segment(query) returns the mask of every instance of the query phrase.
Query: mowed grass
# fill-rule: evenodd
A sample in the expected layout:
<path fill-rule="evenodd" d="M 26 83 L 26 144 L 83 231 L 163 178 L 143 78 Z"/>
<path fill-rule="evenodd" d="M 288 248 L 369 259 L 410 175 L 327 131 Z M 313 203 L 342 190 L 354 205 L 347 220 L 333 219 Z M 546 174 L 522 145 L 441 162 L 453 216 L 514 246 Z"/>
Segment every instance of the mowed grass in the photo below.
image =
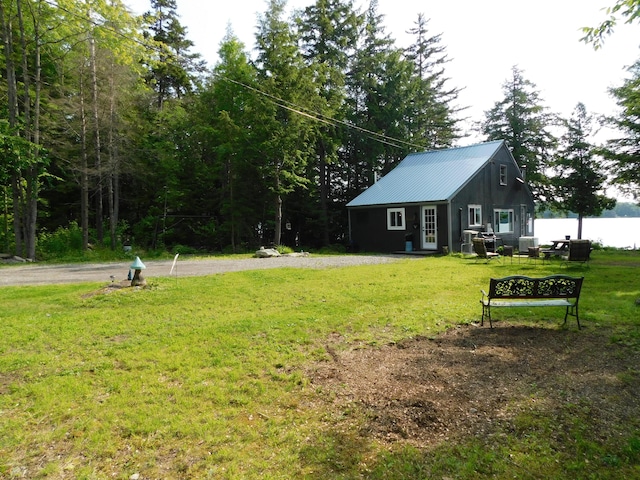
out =
<path fill-rule="evenodd" d="M 489 278 L 519 273 L 538 277 L 559 272 L 586 277 L 580 302 L 582 322 L 591 333 L 596 332 L 636 349 L 640 348 L 639 309 L 634 300 L 640 298 L 640 255 L 636 252 L 595 252 L 590 268 L 562 268 L 558 262 L 485 264 L 454 256 L 402 260 L 392 264 L 323 269 L 282 269 L 240 272 L 197 278 L 148 278 L 148 288 L 104 291 L 105 283 L 35 287 L 7 287 L 0 289 L 0 478 L 132 478 L 250 478 L 529 478 L 524 472 L 514 472 L 509 463 L 524 456 L 528 462 L 555 464 L 547 473 L 557 478 L 622 478 L 640 474 L 640 436 L 637 425 L 618 425 L 622 446 L 615 453 L 589 432 L 583 440 L 594 459 L 607 455 L 612 461 L 595 465 L 579 460 L 570 465 L 556 465 L 543 431 L 553 420 L 538 418 L 531 439 L 501 439 L 505 455 L 482 448 L 483 442 L 473 438 L 456 445 L 444 445 L 426 453 L 400 443 L 392 449 L 358 433 L 364 419 L 353 411 L 352 431 L 333 431 L 331 419 L 335 412 L 323 411 L 325 403 L 313 401 L 321 392 L 308 381 L 305 371 L 318 361 L 328 359 L 327 338 L 339 336 L 341 348 L 369 348 L 419 335 L 432 336 L 453 325 L 480 322 L 480 288 L 487 289 Z M 576 328 L 574 319 L 561 327 L 562 309 L 518 309 L 496 310 L 496 318 L 554 328 Z M 578 430 L 589 422 L 577 416 Z M 640 373 L 628 372 L 633 381 Z"/>

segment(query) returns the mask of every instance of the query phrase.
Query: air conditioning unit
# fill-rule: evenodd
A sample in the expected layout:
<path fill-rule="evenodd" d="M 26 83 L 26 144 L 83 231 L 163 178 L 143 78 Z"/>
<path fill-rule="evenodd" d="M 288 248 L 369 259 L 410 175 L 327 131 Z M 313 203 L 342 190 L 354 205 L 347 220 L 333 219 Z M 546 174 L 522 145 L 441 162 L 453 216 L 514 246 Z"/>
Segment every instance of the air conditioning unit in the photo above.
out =
<path fill-rule="evenodd" d="M 537 237 L 533 237 L 523 236 L 524 237 L 519 237 L 519 252 L 527 252 L 529 247 L 538 247 L 538 239 Z"/>
<path fill-rule="evenodd" d="M 463 242 L 461 248 L 462 254 L 473 254 L 473 239 L 477 234 L 477 232 L 472 230 L 463 230 Z"/>

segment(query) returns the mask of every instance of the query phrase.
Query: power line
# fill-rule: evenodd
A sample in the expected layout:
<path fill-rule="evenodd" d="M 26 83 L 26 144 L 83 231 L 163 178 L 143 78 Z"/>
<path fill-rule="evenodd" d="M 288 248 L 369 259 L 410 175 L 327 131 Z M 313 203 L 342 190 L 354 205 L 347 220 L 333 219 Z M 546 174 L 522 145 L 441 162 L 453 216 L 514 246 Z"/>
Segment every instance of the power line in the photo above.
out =
<path fill-rule="evenodd" d="M 375 140 L 400 149 L 402 145 L 409 146 L 421 150 L 426 150 L 425 146 L 416 144 L 398 139 L 379 133 L 369 130 L 349 122 L 329 117 L 317 112 L 310 113 L 303 110 L 309 110 L 256 88 L 238 81 L 219 75 L 215 75 L 221 79 L 236 84 L 245 88 L 256 92 L 270 99 L 272 102 L 280 107 L 320 122 L 335 126 L 341 125 L 365 133 Z"/>
<path fill-rule="evenodd" d="M 392 137 L 361 127 L 350 122 L 329 117 L 318 112 L 311 112 L 307 109 L 251 86 L 212 72 L 210 73 L 218 78 L 238 85 L 242 87 L 253 91 L 268 98 L 277 106 L 319 122 L 334 126 L 340 125 L 366 134 L 373 140 L 396 148 L 409 147 L 422 151 L 429 148 L 425 146 L 416 144 Z M 86 21 L 95 26 L 103 28 L 121 37 L 134 42 L 148 49 L 161 51 L 160 47 L 156 45 L 151 45 L 136 38 L 131 37 L 106 24 L 78 14 L 63 7 L 52 0 L 43 0 L 48 4 L 53 7 L 61 10 L 71 15 Z"/>

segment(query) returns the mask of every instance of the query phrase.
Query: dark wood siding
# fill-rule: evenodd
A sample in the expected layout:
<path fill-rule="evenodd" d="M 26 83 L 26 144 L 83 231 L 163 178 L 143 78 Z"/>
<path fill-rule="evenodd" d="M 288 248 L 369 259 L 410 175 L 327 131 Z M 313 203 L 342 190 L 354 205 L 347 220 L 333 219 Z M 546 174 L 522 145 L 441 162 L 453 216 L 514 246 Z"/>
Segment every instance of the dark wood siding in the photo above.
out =
<path fill-rule="evenodd" d="M 519 176 L 519 170 L 506 148 L 499 150 L 495 157 L 465 185 L 452 201 L 452 223 L 453 251 L 461 251 L 462 235 L 463 230 L 470 230 L 485 231 L 487 224 L 494 226 L 494 213 L 495 209 L 514 210 L 514 232 L 498 234 L 502 244 L 517 246 L 519 237 L 527 235 L 531 232 L 521 231 L 522 210 L 524 206 L 525 216 L 534 216 L 534 203 L 527 186 L 515 179 Z M 480 205 L 482 209 L 482 227 L 470 227 L 468 221 L 468 211 L 469 205 Z M 500 165 L 506 166 L 506 185 L 500 185 Z"/>
<path fill-rule="evenodd" d="M 406 241 L 411 241 L 415 250 L 421 250 L 422 240 L 421 223 L 422 205 L 398 205 L 397 206 L 373 207 L 360 207 L 350 209 L 351 242 L 353 250 L 377 252 L 384 252 L 405 251 Z M 448 245 L 448 209 L 446 204 L 440 204 L 436 206 L 438 228 L 437 235 L 438 251 L 442 251 L 442 247 Z M 405 230 L 387 230 L 387 214 L 388 208 L 405 208 Z"/>
<path fill-rule="evenodd" d="M 445 245 L 453 252 L 460 252 L 464 230 L 486 231 L 488 223 L 494 229 L 494 213 L 496 209 L 513 210 L 513 231 L 499 234 L 502 244 L 517 246 L 519 237 L 535 233 L 526 230 L 526 219 L 534 217 L 534 202 L 530 191 L 524 183 L 517 181 L 521 172 L 504 143 L 491 159 L 456 192 L 450 202 L 425 202 L 424 205 L 437 205 L 438 232 L 437 237 L 437 249 L 440 253 Z M 422 204 L 412 204 L 410 205 L 392 205 L 368 207 L 354 207 L 349 209 L 352 246 L 363 251 L 382 252 L 404 251 L 407 239 L 412 240 L 414 250 L 420 250 L 422 246 Z M 405 230 L 387 230 L 387 208 L 405 208 Z M 468 220 L 468 210 L 470 205 L 479 205 L 482 211 L 481 226 L 470 227 Z M 506 169 L 501 178 L 501 165 Z M 521 228 L 524 222 L 525 228 Z"/>
<path fill-rule="evenodd" d="M 352 246 L 355 250 L 375 252 L 383 252 L 400 251 L 405 249 L 405 238 L 407 234 L 412 233 L 410 230 L 411 226 L 407 220 L 413 218 L 405 208 L 405 230 L 387 230 L 387 207 L 362 207 L 350 210 L 351 240 Z M 402 206 L 394 207 L 391 208 L 402 208 Z"/>

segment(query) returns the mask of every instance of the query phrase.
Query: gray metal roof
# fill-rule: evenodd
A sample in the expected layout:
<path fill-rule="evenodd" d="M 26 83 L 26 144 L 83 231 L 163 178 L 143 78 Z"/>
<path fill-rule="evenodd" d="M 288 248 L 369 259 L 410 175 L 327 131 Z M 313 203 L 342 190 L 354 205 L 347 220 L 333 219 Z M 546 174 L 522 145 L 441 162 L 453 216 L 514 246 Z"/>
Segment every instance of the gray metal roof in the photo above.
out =
<path fill-rule="evenodd" d="M 461 147 L 410 154 L 391 171 L 346 205 L 347 207 L 448 201 L 491 159 L 504 142 L 500 140 L 490 142 Z"/>

